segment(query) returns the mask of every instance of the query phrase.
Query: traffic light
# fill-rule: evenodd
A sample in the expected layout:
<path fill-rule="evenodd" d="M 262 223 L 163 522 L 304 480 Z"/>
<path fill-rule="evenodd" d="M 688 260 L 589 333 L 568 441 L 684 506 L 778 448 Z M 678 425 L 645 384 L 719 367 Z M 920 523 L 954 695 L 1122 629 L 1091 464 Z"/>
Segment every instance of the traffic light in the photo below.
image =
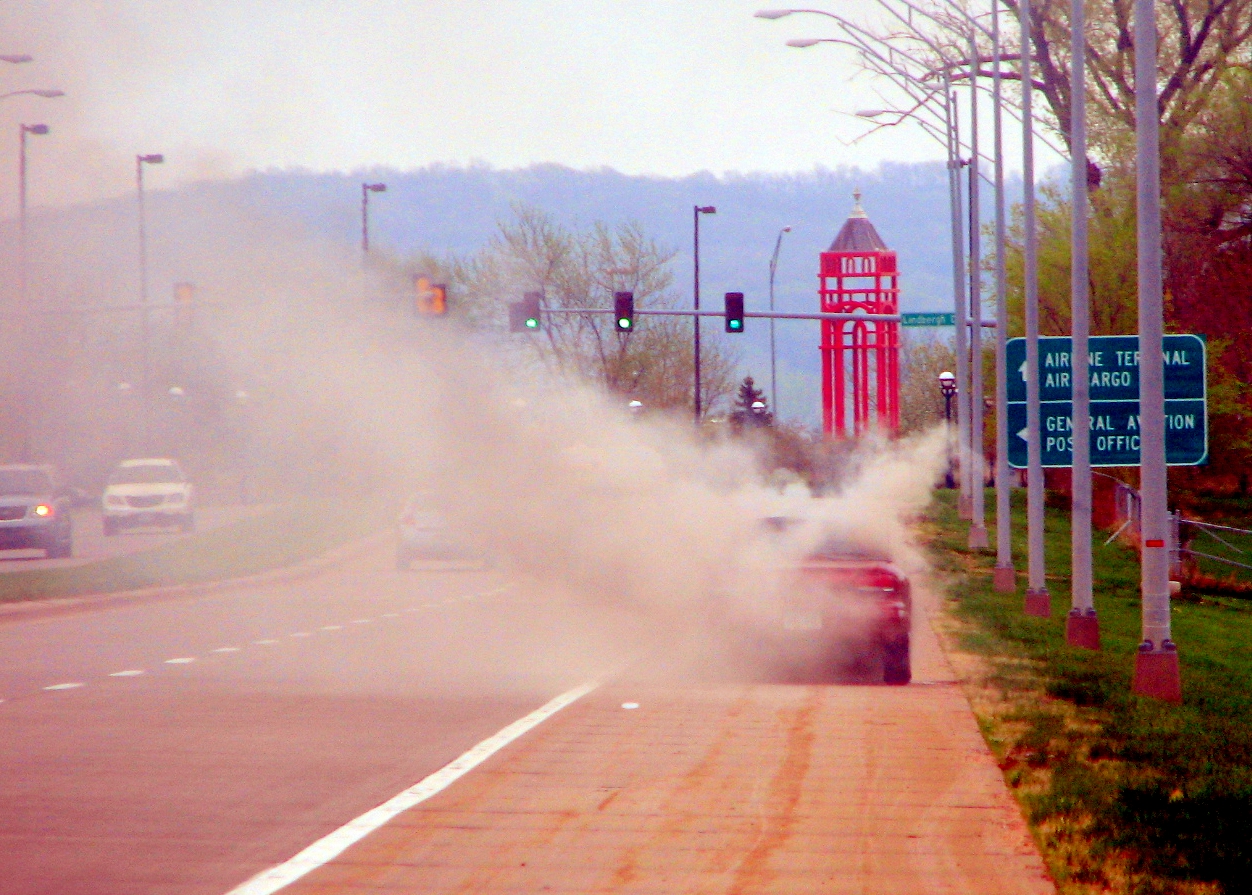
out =
<path fill-rule="evenodd" d="M 538 330 L 540 326 L 540 306 L 543 295 L 541 291 L 525 292 L 522 301 L 509 304 L 510 332 L 521 332 Z"/>
<path fill-rule="evenodd" d="M 742 333 L 744 329 L 744 294 L 740 292 L 730 292 L 725 294 L 725 330 L 729 333 Z"/>
<path fill-rule="evenodd" d="M 634 303 L 633 292 L 614 292 L 615 328 L 620 332 L 629 332 L 633 330 Z"/>
<path fill-rule="evenodd" d="M 418 316 L 445 316 L 447 312 L 447 285 L 432 283 L 427 276 L 417 276 L 415 280 L 415 310 Z"/>

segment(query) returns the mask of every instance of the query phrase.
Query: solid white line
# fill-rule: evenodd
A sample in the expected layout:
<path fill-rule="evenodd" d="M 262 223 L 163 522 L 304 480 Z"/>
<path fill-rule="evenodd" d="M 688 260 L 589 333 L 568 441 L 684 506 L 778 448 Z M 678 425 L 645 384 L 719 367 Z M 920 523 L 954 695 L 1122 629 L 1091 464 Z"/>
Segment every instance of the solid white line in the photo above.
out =
<path fill-rule="evenodd" d="M 74 682 L 72 683 L 65 683 L 42 687 L 46 691 L 56 691 L 73 689 L 85 686 L 80 682 Z"/>
<path fill-rule="evenodd" d="M 108 674 L 112 677 L 133 677 L 143 675 L 145 671 L 137 669 L 131 669 Z"/>
<path fill-rule="evenodd" d="M 383 804 L 369 811 L 308 847 L 286 862 L 263 872 L 231 891 L 226 895 L 270 895 L 337 857 L 348 848 L 398 815 L 435 795 L 506 746 L 550 717 L 596 688 L 600 682 L 595 681 L 583 684 L 559 696 L 475 746 L 458 758 Z"/>

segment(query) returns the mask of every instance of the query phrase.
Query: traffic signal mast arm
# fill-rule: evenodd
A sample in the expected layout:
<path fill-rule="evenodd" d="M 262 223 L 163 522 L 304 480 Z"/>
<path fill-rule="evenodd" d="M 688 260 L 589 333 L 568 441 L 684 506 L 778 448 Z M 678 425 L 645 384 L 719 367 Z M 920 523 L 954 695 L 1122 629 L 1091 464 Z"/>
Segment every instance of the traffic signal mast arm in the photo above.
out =
<path fill-rule="evenodd" d="M 832 312 L 793 313 L 783 312 L 745 312 L 743 316 L 747 318 L 821 320 L 850 320 L 899 322 L 901 318 L 899 314 L 842 313 Z M 635 317 L 648 315 L 665 316 L 693 316 L 725 318 L 724 310 L 641 309 L 637 308 L 633 312 Z M 615 308 L 542 308 L 542 314 L 615 314 Z"/>

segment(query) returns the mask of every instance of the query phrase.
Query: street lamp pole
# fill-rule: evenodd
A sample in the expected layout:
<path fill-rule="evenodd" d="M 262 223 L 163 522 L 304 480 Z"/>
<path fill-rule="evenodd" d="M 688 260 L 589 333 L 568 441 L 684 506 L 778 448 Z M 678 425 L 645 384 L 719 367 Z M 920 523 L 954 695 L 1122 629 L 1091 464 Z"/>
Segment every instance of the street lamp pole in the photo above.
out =
<path fill-rule="evenodd" d="M 165 162 L 162 154 L 136 155 L 136 175 L 139 227 L 140 295 L 142 354 L 141 387 L 142 444 L 145 449 L 149 447 L 150 424 L 150 321 L 148 299 L 146 220 L 143 169 L 144 164 L 159 164 Z"/>
<path fill-rule="evenodd" d="M 25 310 L 28 293 L 28 247 L 27 224 L 27 164 L 26 141 L 27 134 L 42 135 L 49 133 L 49 127 L 45 124 L 28 125 L 24 123 L 20 124 L 19 174 L 19 269 L 21 307 Z"/>
<path fill-rule="evenodd" d="M 1162 260 L 1159 136 L 1160 117 L 1157 87 L 1157 38 L 1154 0 L 1136 0 L 1134 13 L 1136 126 L 1138 313 L 1140 357 L 1141 483 L 1141 578 L 1142 638 L 1136 657 L 1132 691 L 1171 702 L 1182 701 L 1178 649 L 1172 639 L 1169 582 L 1169 548 L 1164 399 Z"/>
<path fill-rule="evenodd" d="M 971 477 L 971 522 L 968 544 L 971 549 L 985 549 L 988 545 L 985 517 L 984 469 L 985 465 L 983 386 L 982 380 L 981 241 L 979 182 L 978 71 L 978 51 L 975 28 L 971 25 L 969 33 L 970 60 L 969 75 L 970 99 L 970 137 L 971 153 L 969 173 L 969 267 L 971 330 L 970 334 L 971 374 L 968 398 L 971 426 L 969 451 L 970 467 L 965 473 Z"/>
<path fill-rule="evenodd" d="M 694 420 L 698 427 L 702 417 L 701 386 L 700 318 L 698 314 L 693 319 L 694 337 Z M 693 206 L 694 238 L 693 252 L 694 262 L 694 310 L 699 311 L 700 307 L 699 240 L 700 218 L 701 214 L 715 214 L 717 209 L 713 206 L 698 206 Z"/>
<path fill-rule="evenodd" d="M 769 309 L 772 314 L 775 309 L 774 284 L 783 234 L 791 232 L 791 226 L 785 226 L 779 231 L 769 268 Z M 771 317 L 770 322 L 771 401 L 771 405 L 776 421 L 779 413 L 777 396 L 776 373 L 775 324 L 775 320 Z"/>
<path fill-rule="evenodd" d="M 1071 0 L 1071 79 L 1071 324 L 1073 385 L 1072 391 L 1071 562 L 1071 607 L 1066 619 L 1066 640 L 1072 645 L 1095 649 L 1099 647 L 1098 622 L 1093 600 L 1092 545 L 1092 478 L 1090 456 L 1090 421 L 1089 341 L 1090 329 L 1088 267 L 1088 199 L 1085 82 L 1085 12 L 1083 0 Z"/>
<path fill-rule="evenodd" d="M 996 379 L 995 397 L 996 433 L 995 496 L 996 504 L 996 562 L 993 583 L 998 592 L 1015 592 L 1017 583 L 1012 554 L 1011 525 L 1011 493 L 1009 479 L 1007 403 L 1007 365 L 1006 356 L 1008 320 L 1007 308 L 1006 257 L 1007 230 L 1003 156 L 1003 103 L 1001 70 L 1002 58 L 998 11 L 1001 0 L 992 0 L 993 86 L 993 122 L 996 244 L 995 253 L 996 321 L 995 359 Z"/>
<path fill-rule="evenodd" d="M 385 183 L 362 183 L 362 199 L 361 203 L 362 225 L 362 249 L 363 259 L 368 257 L 369 249 L 368 206 L 370 192 L 381 192 L 386 191 L 387 187 Z"/>
<path fill-rule="evenodd" d="M 941 392 L 944 398 L 945 428 L 945 451 L 946 457 L 945 488 L 952 489 L 956 486 L 952 466 L 951 433 L 951 408 L 952 400 L 957 392 L 957 383 L 955 375 L 949 371 L 942 371 L 938 377 Z"/>
<path fill-rule="evenodd" d="M 1024 312 L 1027 372 L 1027 507 L 1028 579 L 1024 610 L 1029 614 L 1045 617 L 1050 614 L 1050 597 L 1046 586 L 1044 542 L 1044 484 L 1042 464 L 1039 347 L 1037 222 L 1034 171 L 1033 74 L 1032 0 L 1022 0 L 1019 12 L 1021 56 L 1021 82 L 1023 141 L 1022 147 L 1024 239 Z"/>

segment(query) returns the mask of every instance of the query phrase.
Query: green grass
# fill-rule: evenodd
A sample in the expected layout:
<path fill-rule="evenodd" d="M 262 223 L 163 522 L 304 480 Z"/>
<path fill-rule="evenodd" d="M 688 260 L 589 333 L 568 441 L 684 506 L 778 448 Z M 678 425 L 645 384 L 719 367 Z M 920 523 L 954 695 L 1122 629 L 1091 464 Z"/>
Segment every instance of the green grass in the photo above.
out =
<path fill-rule="evenodd" d="M 250 575 L 306 560 L 347 541 L 376 531 L 391 519 L 365 507 L 346 503 L 301 502 L 283 505 L 263 515 L 245 517 L 227 525 L 201 532 L 139 553 L 118 556 L 83 565 L 52 569 L 14 571 L 0 575 L 0 602 L 53 598 L 220 580 Z"/>
<path fill-rule="evenodd" d="M 957 519 L 952 493 L 940 493 L 923 521 L 937 565 L 948 573 L 948 603 L 959 648 L 980 657 L 970 681 L 971 700 L 1008 781 L 1020 799 L 1062 892 L 1240 892 L 1252 885 L 1252 649 L 1252 604 L 1245 600 L 1193 598 L 1173 604 L 1173 634 L 1180 651 L 1184 701 L 1179 707 L 1136 696 L 1130 691 L 1136 645 L 1140 638 L 1139 567 L 1135 552 L 1120 543 L 1104 546 L 1105 533 L 1094 538 L 1095 597 L 1103 649 L 1098 652 L 1070 648 L 1064 641 L 1064 619 L 1069 606 L 1069 524 L 1065 511 L 1047 511 L 1046 564 L 1053 617 L 1044 620 L 1024 615 L 1022 594 L 995 594 L 990 573 L 995 555 L 966 549 L 967 524 Z M 1020 573 L 1025 568 L 1024 494 L 1014 494 L 1014 557 Z"/>

